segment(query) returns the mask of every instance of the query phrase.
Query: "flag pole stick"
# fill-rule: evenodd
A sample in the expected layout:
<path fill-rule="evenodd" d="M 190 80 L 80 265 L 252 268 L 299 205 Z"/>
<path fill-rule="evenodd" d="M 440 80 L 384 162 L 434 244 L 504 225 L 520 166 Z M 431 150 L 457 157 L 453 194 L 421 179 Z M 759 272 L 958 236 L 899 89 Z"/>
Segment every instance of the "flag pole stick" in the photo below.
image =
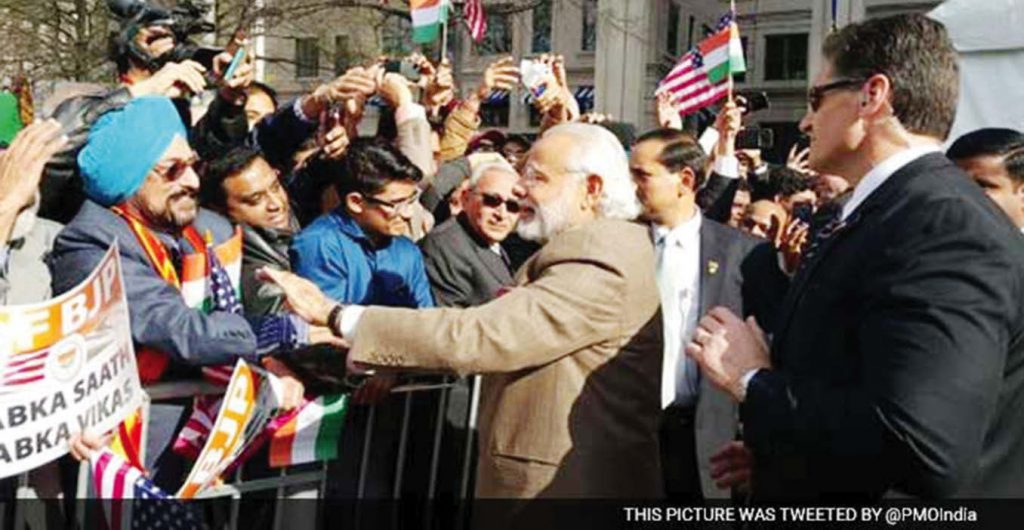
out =
<path fill-rule="evenodd" d="M 448 27 L 451 15 L 451 13 L 448 13 L 448 16 L 445 17 L 445 21 L 442 25 L 441 46 L 439 55 L 438 64 L 444 61 L 447 52 L 448 36 Z"/>
<path fill-rule="evenodd" d="M 733 102 L 734 96 L 734 87 L 733 74 L 731 70 L 731 64 L 728 75 L 727 98 L 729 102 Z M 735 0 L 730 0 L 730 10 L 732 14 L 733 18 L 733 23 L 735 23 L 736 9 Z"/>

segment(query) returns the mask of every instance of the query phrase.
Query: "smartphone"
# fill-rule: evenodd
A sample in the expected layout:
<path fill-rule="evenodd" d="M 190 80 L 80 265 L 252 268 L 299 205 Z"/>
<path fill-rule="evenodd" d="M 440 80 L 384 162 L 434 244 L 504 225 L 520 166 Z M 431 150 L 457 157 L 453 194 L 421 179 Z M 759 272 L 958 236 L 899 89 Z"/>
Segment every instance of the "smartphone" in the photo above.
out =
<path fill-rule="evenodd" d="M 529 59 L 523 59 L 520 64 L 520 78 L 523 85 L 529 90 L 533 97 L 538 98 L 543 95 L 547 87 L 545 81 L 551 73 L 550 67 L 546 64 Z"/>
<path fill-rule="evenodd" d="M 813 217 L 813 205 L 809 203 L 803 202 L 804 203 L 799 203 L 793 206 L 792 213 L 793 217 L 800 220 L 806 224 L 810 225 Z"/>
<path fill-rule="evenodd" d="M 421 77 L 421 73 L 417 67 L 408 61 L 402 60 L 389 60 L 384 63 L 384 69 L 385 73 L 398 73 L 408 80 L 415 83 L 419 81 Z"/>
<path fill-rule="evenodd" d="M 224 73 L 223 78 L 226 81 L 231 80 L 237 69 L 243 62 L 246 56 L 246 52 L 245 48 L 239 47 L 235 52 L 231 62 Z"/>
<path fill-rule="evenodd" d="M 774 132 L 772 129 L 762 128 L 755 126 L 750 126 L 740 131 L 736 138 L 735 149 L 754 149 L 769 150 L 773 148 L 774 144 Z"/>
<path fill-rule="evenodd" d="M 753 91 L 751 92 L 741 92 L 737 93 L 737 97 L 743 97 L 746 103 L 745 107 L 745 113 L 751 113 L 770 108 L 770 101 L 766 92 L 762 91 Z"/>

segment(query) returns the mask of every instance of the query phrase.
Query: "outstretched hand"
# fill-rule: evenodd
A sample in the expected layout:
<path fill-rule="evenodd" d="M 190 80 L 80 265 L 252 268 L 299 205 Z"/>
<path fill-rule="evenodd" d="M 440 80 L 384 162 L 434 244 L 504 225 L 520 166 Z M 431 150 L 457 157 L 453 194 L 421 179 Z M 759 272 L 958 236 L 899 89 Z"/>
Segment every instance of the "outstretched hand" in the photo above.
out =
<path fill-rule="evenodd" d="M 313 283 L 290 272 L 264 267 L 257 271 L 257 276 L 260 281 L 276 284 L 284 293 L 287 304 L 294 313 L 311 324 L 322 327 L 327 326 L 330 313 L 337 303 L 329 298 Z"/>

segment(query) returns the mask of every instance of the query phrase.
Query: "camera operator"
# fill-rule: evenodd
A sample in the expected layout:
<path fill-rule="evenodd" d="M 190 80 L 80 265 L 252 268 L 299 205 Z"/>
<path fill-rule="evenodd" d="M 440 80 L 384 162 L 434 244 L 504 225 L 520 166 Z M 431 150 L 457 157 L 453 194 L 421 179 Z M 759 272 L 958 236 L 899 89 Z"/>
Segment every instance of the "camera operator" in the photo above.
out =
<path fill-rule="evenodd" d="M 162 0 L 109 0 L 108 5 L 113 15 L 119 19 L 117 31 L 111 35 L 110 58 L 117 65 L 120 87 L 105 93 L 71 98 L 58 105 L 53 117 L 58 120 L 69 139 L 67 146 L 48 164 L 43 182 L 40 216 L 66 223 L 76 214 L 84 198 L 76 158 L 95 121 L 104 113 L 122 107 L 134 98 L 149 95 L 164 95 L 173 99 L 185 124 L 192 124 L 189 97 L 200 93 L 213 83 L 217 83 L 217 94 L 208 111 L 189 131 L 189 142 L 200 157 L 205 158 L 243 142 L 248 131 L 244 107 L 247 90 L 255 78 L 251 55 L 238 65 L 230 79 L 222 79 L 233 57 L 230 53 L 200 48 L 189 40 L 190 35 L 212 31 L 213 27 L 202 19 L 208 7 L 183 0 L 174 8 L 164 7 Z"/>

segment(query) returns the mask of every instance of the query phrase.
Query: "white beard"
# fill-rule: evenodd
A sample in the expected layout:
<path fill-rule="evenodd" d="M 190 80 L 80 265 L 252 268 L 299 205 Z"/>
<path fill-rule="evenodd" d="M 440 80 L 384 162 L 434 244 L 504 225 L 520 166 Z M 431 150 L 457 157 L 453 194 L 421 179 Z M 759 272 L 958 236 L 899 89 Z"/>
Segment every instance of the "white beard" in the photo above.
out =
<path fill-rule="evenodd" d="M 560 233 L 569 228 L 572 208 L 572 196 L 566 194 L 547 206 L 541 206 L 530 202 L 526 205 L 533 210 L 533 217 L 528 220 L 520 219 L 516 229 L 518 235 L 523 239 L 544 244 Z"/>

